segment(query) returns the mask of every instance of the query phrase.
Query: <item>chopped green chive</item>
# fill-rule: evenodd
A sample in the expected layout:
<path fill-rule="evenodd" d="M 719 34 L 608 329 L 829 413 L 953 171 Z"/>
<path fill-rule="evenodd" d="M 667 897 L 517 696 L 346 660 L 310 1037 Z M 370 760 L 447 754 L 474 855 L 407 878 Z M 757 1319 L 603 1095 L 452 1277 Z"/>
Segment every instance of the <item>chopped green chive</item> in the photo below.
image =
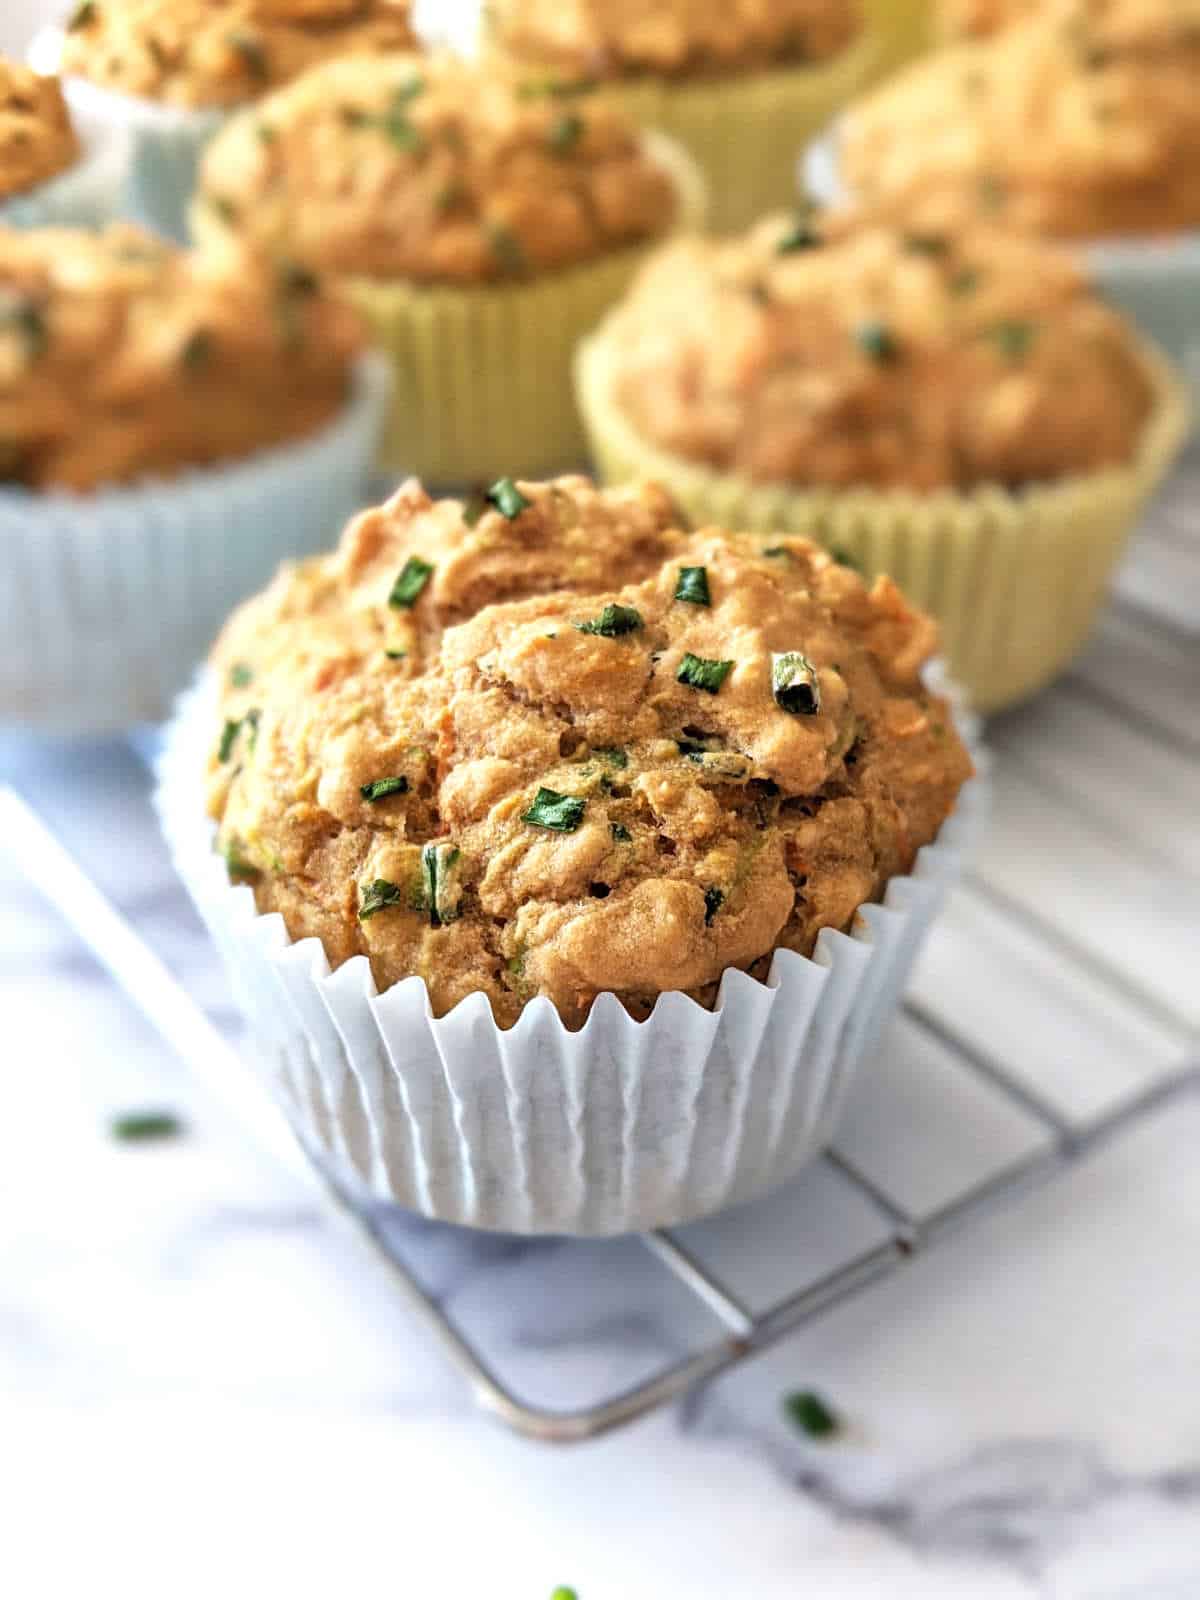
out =
<path fill-rule="evenodd" d="M 709 887 L 704 890 L 705 922 L 706 926 L 710 925 L 726 899 L 723 891 L 715 887 Z"/>
<path fill-rule="evenodd" d="M 808 219 L 800 216 L 776 244 L 776 254 L 781 255 L 796 253 L 820 247 L 823 241 Z"/>
<path fill-rule="evenodd" d="M 623 770 L 628 767 L 628 754 L 624 749 L 617 747 L 597 747 L 593 753 L 607 762 L 616 769 Z"/>
<path fill-rule="evenodd" d="M 814 1439 L 824 1439 L 832 1437 L 841 1431 L 842 1424 L 840 1419 L 821 1397 L 811 1390 L 793 1392 L 784 1397 L 784 1412 L 792 1422 Z"/>
<path fill-rule="evenodd" d="M 224 196 L 216 195 L 210 195 L 206 197 L 207 206 L 227 225 L 233 225 L 237 219 L 237 209 L 233 202 Z"/>
<path fill-rule="evenodd" d="M 424 92 L 427 86 L 424 76 L 418 73 L 412 76 L 396 88 L 393 98 L 393 103 L 396 108 L 405 106 Z"/>
<path fill-rule="evenodd" d="M 597 82 L 593 79 L 563 79 L 551 76 L 527 80 L 517 88 L 518 99 L 528 100 L 546 97 L 559 98 L 572 98 L 594 92 Z"/>
<path fill-rule="evenodd" d="M 677 681 L 711 694 L 717 694 L 734 665 L 733 660 L 716 660 L 701 658 L 688 651 L 681 660 L 676 675 Z"/>
<path fill-rule="evenodd" d="M 674 593 L 675 600 L 707 607 L 712 605 L 706 567 L 683 567 L 679 569 L 677 584 Z"/>
<path fill-rule="evenodd" d="M 248 73 L 259 82 L 264 82 L 269 75 L 269 70 L 266 52 L 261 42 L 252 36 L 241 32 L 228 34 L 227 43 L 240 56 Z"/>
<path fill-rule="evenodd" d="M 504 273 L 511 276 L 522 276 L 528 269 L 528 261 L 520 238 L 504 223 L 493 222 L 485 225 L 493 258 Z"/>
<path fill-rule="evenodd" d="M 270 146 L 277 140 L 277 130 L 270 124 L 260 120 L 256 123 L 255 128 L 256 137 L 263 146 Z"/>
<path fill-rule="evenodd" d="M 33 361 L 44 355 L 50 342 L 45 317 L 41 309 L 32 300 L 20 298 L 6 303 L 0 302 L 0 328 L 9 327 L 23 340 L 28 358 Z"/>
<path fill-rule="evenodd" d="M 574 1589 L 566 1586 L 558 1586 L 550 1596 L 550 1600 L 579 1600 L 578 1592 Z"/>
<path fill-rule="evenodd" d="M 193 331 L 186 340 L 180 352 L 180 364 L 185 372 L 195 374 L 203 370 L 209 364 L 214 347 L 212 336 L 208 330 L 200 328 Z"/>
<path fill-rule="evenodd" d="M 460 855 L 458 848 L 443 842 L 425 844 L 421 856 L 423 889 L 431 926 L 437 928 L 456 919 L 459 913 L 459 901 L 452 898 L 449 876 Z"/>
<path fill-rule="evenodd" d="M 844 548 L 840 546 L 831 546 L 828 553 L 833 561 L 839 565 L 855 571 L 860 571 L 859 562 Z"/>
<path fill-rule="evenodd" d="M 359 921 L 366 921 L 383 909 L 401 904 L 403 900 L 403 893 L 399 886 L 388 880 L 377 878 L 368 886 L 362 888 L 359 910 Z"/>
<path fill-rule="evenodd" d="M 580 633 L 613 638 L 642 629 L 643 620 L 636 608 L 611 603 L 604 606 L 598 616 L 587 622 L 573 624 Z"/>
<path fill-rule="evenodd" d="M 948 284 L 951 294 L 957 297 L 963 297 L 972 293 L 978 288 L 980 280 L 979 272 L 972 268 L 964 268 L 955 273 Z"/>
<path fill-rule="evenodd" d="M 821 695 L 818 672 L 800 651 L 772 654 L 772 680 L 774 697 L 780 708 L 793 715 L 815 715 L 820 711 Z"/>
<path fill-rule="evenodd" d="M 171 1140 L 184 1132 L 183 1122 L 173 1113 L 161 1110 L 148 1110 L 118 1114 L 110 1121 L 110 1133 L 113 1138 L 122 1142 L 135 1143 Z"/>
<path fill-rule="evenodd" d="M 904 238 L 904 249 L 910 253 L 934 257 L 944 256 L 949 248 L 949 241 L 945 236 L 937 234 L 910 234 Z"/>
<path fill-rule="evenodd" d="M 421 132 L 408 118 L 402 110 L 394 110 L 380 121 L 379 125 L 393 145 L 399 150 L 414 153 L 421 151 L 424 147 L 424 138 Z"/>
<path fill-rule="evenodd" d="M 227 719 L 224 724 L 218 747 L 218 758 L 221 763 L 226 763 L 230 758 L 238 735 L 242 725 L 242 719 L 233 720 Z"/>
<path fill-rule="evenodd" d="M 394 795 L 408 793 L 409 783 L 406 776 L 401 775 L 372 781 L 359 787 L 363 799 L 370 803 L 374 803 Z"/>
<path fill-rule="evenodd" d="M 1036 330 L 1032 323 L 1025 321 L 1010 320 L 1000 322 L 988 330 L 988 335 L 1005 358 L 1015 362 L 1024 358 L 1028 353 L 1035 338 Z"/>
<path fill-rule="evenodd" d="M 566 833 L 576 831 L 582 822 L 586 801 L 577 797 L 560 794 L 546 787 L 540 787 L 528 811 L 522 815 L 522 820 L 530 825 L 553 831 Z"/>
<path fill-rule="evenodd" d="M 253 682 L 253 671 L 246 663 L 237 663 L 230 669 L 229 681 L 232 688 L 246 688 Z"/>
<path fill-rule="evenodd" d="M 220 851 L 225 861 L 230 877 L 237 879 L 256 879 L 259 875 L 259 869 L 245 857 L 243 843 L 235 836 L 231 836 L 224 843 Z"/>
<path fill-rule="evenodd" d="M 97 12 L 96 0 L 80 0 L 71 13 L 66 25 L 68 31 L 75 31 L 88 25 L 95 19 Z"/>
<path fill-rule="evenodd" d="M 306 297 L 318 294 L 320 287 L 320 280 L 311 269 L 297 262 L 289 262 L 281 267 L 279 275 L 280 286 L 286 294 L 302 297 Z"/>
<path fill-rule="evenodd" d="M 391 607 L 408 609 L 413 607 L 433 574 L 434 567 L 417 556 L 409 557 L 397 578 L 388 597 L 388 603 Z"/>
<path fill-rule="evenodd" d="M 384 652 L 386 659 L 397 661 L 406 659 L 408 654 L 407 650 L 401 649 L 391 649 L 385 648 Z"/>
<path fill-rule="evenodd" d="M 789 547 L 776 545 L 778 546 L 765 547 L 762 552 L 765 557 L 790 561 L 793 559 L 793 553 Z"/>
<path fill-rule="evenodd" d="M 500 512 L 507 520 L 513 520 L 526 510 L 531 508 L 533 502 L 524 496 L 511 478 L 503 477 L 493 484 L 486 494 L 486 500 Z"/>
<path fill-rule="evenodd" d="M 632 838 L 630 831 L 624 824 L 617 822 L 610 825 L 611 836 L 615 842 L 630 842 Z"/>
<path fill-rule="evenodd" d="M 870 359 L 879 364 L 885 364 L 895 360 L 898 355 L 898 346 L 893 335 L 882 321 L 872 320 L 861 324 L 855 330 L 855 340 L 862 352 Z"/>
<path fill-rule="evenodd" d="M 583 134 L 585 127 L 584 119 L 574 111 L 565 113 L 558 118 L 550 130 L 547 139 L 547 144 L 553 153 L 560 156 L 566 156 L 573 151 Z"/>

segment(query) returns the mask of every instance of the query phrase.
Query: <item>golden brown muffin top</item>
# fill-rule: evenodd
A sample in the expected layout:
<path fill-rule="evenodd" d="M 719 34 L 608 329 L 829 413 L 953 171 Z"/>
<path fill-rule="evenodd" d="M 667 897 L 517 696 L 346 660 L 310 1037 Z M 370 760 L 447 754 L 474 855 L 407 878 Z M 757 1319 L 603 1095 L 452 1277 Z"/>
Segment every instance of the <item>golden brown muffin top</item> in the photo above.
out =
<path fill-rule="evenodd" d="M 487 12 L 489 38 L 496 48 L 519 61 L 574 77 L 606 79 L 646 73 L 676 78 L 722 75 L 778 65 L 825 61 L 843 51 L 859 34 L 863 22 L 860 0 L 554 0 L 492 0 Z"/>
<path fill-rule="evenodd" d="M 987 40 L 957 46 L 918 64 L 855 106 L 846 120 L 841 143 L 842 175 L 853 195 L 869 204 L 882 198 L 955 223 L 978 216 L 1063 238 L 1184 229 L 1200 222 L 1200 0 L 1067 0 Z"/>
<path fill-rule="evenodd" d="M 656 255 L 605 328 L 614 398 L 644 436 L 672 453 L 761 480 L 801 485 L 964 489 L 987 481 L 1016 486 L 1130 460 L 1152 405 L 1152 385 L 1135 340 L 1123 321 L 1093 295 L 1067 256 L 1025 237 L 980 228 L 963 237 L 903 229 L 861 217 L 770 218 L 741 240 L 683 242 Z"/>
<path fill-rule="evenodd" d="M 25 67 L 0 57 L 0 201 L 37 187 L 72 167 L 80 157 L 80 147 L 57 78 L 41 76 Z"/>
<path fill-rule="evenodd" d="M 943 37 L 953 39 L 981 37 L 995 33 L 1014 22 L 1024 20 L 1046 8 L 1047 0 L 938 0 L 936 8 L 938 24 Z"/>
<path fill-rule="evenodd" d="M 205 240 L 233 236 L 270 252 L 281 250 L 323 271 L 412 281 L 468 284 L 551 271 L 666 233 L 679 206 L 676 181 L 652 155 L 643 137 L 613 109 L 593 102 L 588 95 L 549 93 L 517 76 L 450 59 L 398 57 L 338 61 L 307 75 L 224 129 L 206 154 L 200 185 L 200 231 Z"/>
<path fill-rule="evenodd" d="M 61 68 L 115 92 L 186 107 L 226 106 L 255 99 L 333 56 L 409 50 L 417 44 L 410 22 L 411 0 L 80 0 L 68 21 Z"/>
<path fill-rule="evenodd" d="M 543 484 L 503 481 L 480 503 L 433 502 L 415 482 L 350 524 L 335 554 L 288 570 L 229 624 L 213 658 L 222 696 L 210 770 L 210 808 L 232 876 L 252 884 L 260 912 L 281 912 L 292 938 L 319 937 L 333 966 L 365 953 L 380 989 L 420 974 L 439 1016 L 472 991 L 485 993 L 503 1027 L 536 995 L 549 997 L 570 1027 L 581 1024 L 598 992 L 612 991 L 638 1016 L 665 990 L 683 990 L 709 1005 L 727 967 L 764 973 L 775 948 L 809 953 L 821 927 L 845 928 L 939 830 L 972 766 L 941 701 L 923 688 L 918 671 L 935 644 L 934 624 L 909 609 L 889 579 L 866 586 L 806 540 L 678 529 L 667 497 L 652 485 L 602 492 L 580 477 Z"/>
<path fill-rule="evenodd" d="M 0 228 L 0 482 L 82 491 L 232 458 L 309 433 L 331 418 L 345 401 L 350 365 L 360 349 L 360 327 L 350 310 L 323 294 L 313 276 L 294 270 L 270 278 L 239 262 L 218 268 L 133 227 L 115 227 L 102 234 L 53 229 L 16 231 Z"/>

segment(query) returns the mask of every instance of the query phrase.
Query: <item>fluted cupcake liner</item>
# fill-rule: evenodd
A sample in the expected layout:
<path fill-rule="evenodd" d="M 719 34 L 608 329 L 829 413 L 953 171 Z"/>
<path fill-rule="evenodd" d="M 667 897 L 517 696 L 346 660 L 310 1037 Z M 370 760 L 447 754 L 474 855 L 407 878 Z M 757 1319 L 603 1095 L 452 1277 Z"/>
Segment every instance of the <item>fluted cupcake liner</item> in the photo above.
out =
<path fill-rule="evenodd" d="M 795 205 L 798 198 L 797 163 L 806 144 L 850 99 L 874 79 L 885 51 L 880 35 L 869 26 L 849 48 L 828 62 L 759 70 L 725 78 L 677 81 L 648 77 L 604 87 L 600 92 L 639 125 L 660 130 L 686 147 L 703 173 L 709 189 L 709 225 L 717 232 L 740 231 L 766 212 Z"/>
<path fill-rule="evenodd" d="M 411 284 L 359 278 L 344 279 L 341 288 L 364 316 L 393 369 L 393 401 L 378 464 L 382 473 L 417 475 L 427 485 L 442 489 L 485 483 L 512 472 L 536 479 L 579 467 L 586 443 L 573 395 L 572 365 L 577 344 L 621 297 L 660 239 L 552 273 L 517 282 L 466 287 Z M 650 133 L 645 140 L 656 161 L 673 175 L 680 197 L 679 231 L 703 227 L 706 201 L 703 180 L 691 159 L 675 142 Z M 200 246 L 219 250 L 232 234 L 209 207 L 193 207 L 193 228 Z"/>
<path fill-rule="evenodd" d="M 414 976 L 379 994 L 365 956 L 355 957 L 333 972 L 317 938 L 292 941 L 279 914 L 259 915 L 250 887 L 230 885 L 203 807 L 204 776 L 217 714 L 214 684 L 204 679 L 179 704 L 160 763 L 156 805 L 177 867 L 222 953 L 257 1046 L 259 1064 L 303 1143 L 353 1190 L 443 1221 L 508 1232 L 603 1235 L 679 1223 L 750 1198 L 789 1178 L 829 1141 L 849 1082 L 897 1007 L 922 937 L 981 827 L 986 807 L 986 778 L 969 780 L 935 843 L 920 851 L 911 874 L 891 880 L 882 904 L 863 906 L 850 934 L 823 930 L 812 960 L 781 950 L 765 983 L 736 970 L 726 972 L 713 1012 L 677 992 L 662 995 L 648 1020 L 635 1022 L 611 994 L 599 997 L 583 1029 L 569 1032 L 548 1000 L 535 998 L 507 1032 L 497 1028 L 485 996 L 474 994 L 435 1020 L 424 981 Z"/>
<path fill-rule="evenodd" d="M 64 93 L 80 127 L 121 140 L 125 149 L 125 170 L 120 192 L 122 214 L 180 243 L 188 242 L 188 208 L 197 185 L 199 169 L 204 150 L 231 113 L 225 108 L 191 110 L 167 105 L 102 88 L 80 77 L 64 78 Z"/>
<path fill-rule="evenodd" d="M 1196 414 L 1200 417 L 1200 229 L 1181 233 L 1084 241 L 1063 241 L 1061 247 L 1078 255 L 1098 290 L 1180 365 L 1189 381 Z M 839 126 L 836 122 L 806 150 L 803 172 L 805 186 L 814 199 L 827 206 L 841 205 L 852 197 L 841 179 L 839 167 Z"/>
<path fill-rule="evenodd" d="M 388 393 L 387 365 L 373 356 L 359 363 L 343 412 L 316 433 L 239 461 L 186 471 L 175 478 L 104 489 L 87 496 L 0 487 L 0 721 L 66 731 L 104 731 L 163 716 L 234 605 L 264 586 L 282 560 L 323 550 L 365 498 Z"/>
<path fill-rule="evenodd" d="M 914 603 L 938 617 L 948 668 L 976 711 L 991 712 L 1035 694 L 1063 670 L 1085 641 L 1106 593 L 1108 582 L 1148 497 L 1165 475 L 1188 432 L 1190 409 L 1184 387 L 1168 364 L 1147 346 L 1142 354 L 1156 391 L 1156 405 L 1128 465 L 1011 491 L 993 484 L 962 492 L 943 490 L 925 494 L 900 491 L 809 489 L 758 482 L 674 455 L 643 438 L 614 396 L 614 359 L 604 326 L 582 346 L 577 362 L 577 390 L 598 471 L 606 484 L 652 477 L 663 484 L 696 527 L 711 523 L 756 531 L 803 533 L 850 560 L 868 579 L 887 572 Z"/>
<path fill-rule="evenodd" d="M 125 165 L 127 154 L 124 142 L 119 136 L 94 135 L 85 139 L 83 153 L 74 166 L 31 191 L 0 200 L 0 225 L 23 229 L 50 227 L 99 227 L 116 217 L 120 211 Z"/>

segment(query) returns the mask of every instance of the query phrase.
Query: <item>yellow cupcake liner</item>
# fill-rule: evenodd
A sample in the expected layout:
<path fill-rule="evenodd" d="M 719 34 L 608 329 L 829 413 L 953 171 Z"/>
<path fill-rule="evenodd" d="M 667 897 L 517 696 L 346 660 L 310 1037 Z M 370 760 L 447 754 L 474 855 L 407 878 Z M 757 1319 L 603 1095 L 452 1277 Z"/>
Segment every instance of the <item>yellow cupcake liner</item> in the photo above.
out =
<path fill-rule="evenodd" d="M 1107 590 L 1108 582 L 1146 501 L 1168 470 L 1188 432 L 1190 411 L 1186 390 L 1170 365 L 1147 346 L 1142 354 L 1156 390 L 1156 402 L 1130 465 L 1012 491 L 989 485 L 969 492 L 833 491 L 763 484 L 686 460 L 643 440 L 615 400 L 611 342 L 603 328 L 582 347 L 577 364 L 577 390 L 598 471 L 606 484 L 649 478 L 662 483 L 694 525 L 717 524 L 742 530 L 801 533 L 839 553 L 869 578 L 889 573 L 913 602 L 938 618 L 950 671 L 978 712 L 992 712 L 1033 695 L 1056 677 L 1083 645 Z"/>
<path fill-rule="evenodd" d="M 578 343 L 621 298 L 644 261 L 663 242 L 658 239 L 544 276 L 516 282 L 463 287 L 350 277 L 340 287 L 369 323 L 374 341 L 393 369 L 393 402 L 377 462 L 381 473 L 417 475 L 429 488 L 452 489 L 490 482 L 503 475 L 536 478 L 579 467 L 586 455 L 586 440 L 573 395 L 572 364 Z M 707 194 L 700 172 L 682 147 L 659 134 L 645 135 L 655 159 L 672 173 L 681 199 L 677 229 L 689 232 L 704 227 Z M 209 208 L 197 203 L 192 210 L 192 230 L 202 248 L 218 249 L 234 236 Z"/>
<path fill-rule="evenodd" d="M 701 168 L 709 187 L 709 225 L 717 232 L 741 231 L 768 211 L 795 206 L 799 195 L 799 160 L 806 145 L 877 73 L 886 46 L 874 29 L 868 26 L 856 42 L 829 63 L 762 70 L 730 78 L 677 82 L 649 77 L 604 87 L 600 93 L 640 125 L 661 130 L 684 146 Z"/>

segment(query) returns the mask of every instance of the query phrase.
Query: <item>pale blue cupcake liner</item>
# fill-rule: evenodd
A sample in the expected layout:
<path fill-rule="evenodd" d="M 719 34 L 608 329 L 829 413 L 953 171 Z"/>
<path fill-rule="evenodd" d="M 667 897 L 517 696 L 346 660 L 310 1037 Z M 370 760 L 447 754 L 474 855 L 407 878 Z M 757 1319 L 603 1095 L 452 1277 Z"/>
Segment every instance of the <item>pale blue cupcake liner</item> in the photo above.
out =
<path fill-rule="evenodd" d="M 74 167 L 30 191 L 0 200 L 0 225 L 23 229 L 50 227 L 72 227 L 97 228 L 114 218 L 120 211 L 126 163 L 125 141 L 118 135 L 97 135 L 86 140 L 82 156 Z"/>
<path fill-rule="evenodd" d="M 368 495 L 372 464 L 390 393 L 388 364 L 372 354 L 358 363 L 346 405 L 338 417 L 315 434 L 238 461 L 187 471 L 176 478 L 108 488 L 87 496 L 0 486 L 0 721 L 65 732 L 105 732 L 163 716 L 233 607 L 263 587 L 282 561 L 327 550 Z"/>
<path fill-rule="evenodd" d="M 187 110 L 109 91 L 76 76 L 64 79 L 64 92 L 80 127 L 123 140 L 127 151 L 120 199 L 122 215 L 183 244 L 189 241 L 187 209 L 197 186 L 200 164 L 206 147 L 235 108 Z"/>

